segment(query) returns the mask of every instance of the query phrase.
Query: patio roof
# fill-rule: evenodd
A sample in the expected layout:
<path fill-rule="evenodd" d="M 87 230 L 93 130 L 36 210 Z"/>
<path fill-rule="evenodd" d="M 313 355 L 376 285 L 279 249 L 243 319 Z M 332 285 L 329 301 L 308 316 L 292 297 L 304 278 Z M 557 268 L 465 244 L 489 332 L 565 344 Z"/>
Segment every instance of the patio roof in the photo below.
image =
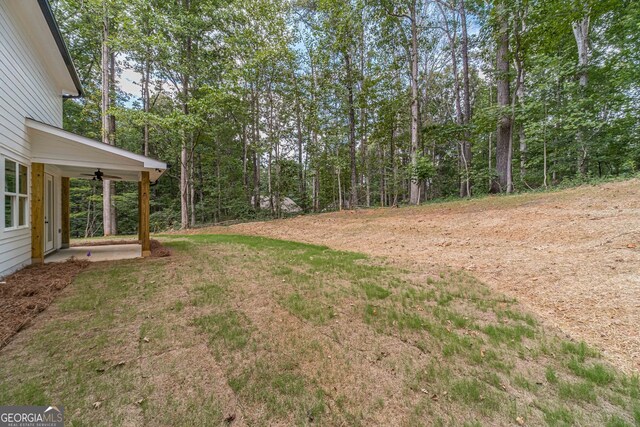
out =
<path fill-rule="evenodd" d="M 157 180 L 167 168 L 166 163 L 88 138 L 61 129 L 26 117 L 25 122 L 30 137 L 32 152 L 32 162 L 53 165 L 59 168 L 63 175 L 73 178 L 81 178 L 90 179 L 98 168 L 106 175 L 119 176 L 119 180 L 132 181 L 140 181 L 140 172 L 149 172 L 149 178 L 152 182 Z"/>

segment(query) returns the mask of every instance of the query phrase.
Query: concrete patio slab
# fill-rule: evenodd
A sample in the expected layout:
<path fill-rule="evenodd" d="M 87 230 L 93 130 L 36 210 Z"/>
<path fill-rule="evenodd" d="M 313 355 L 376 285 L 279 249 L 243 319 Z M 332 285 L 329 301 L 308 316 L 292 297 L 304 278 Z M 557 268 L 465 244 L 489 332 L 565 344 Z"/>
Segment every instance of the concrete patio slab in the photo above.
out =
<path fill-rule="evenodd" d="M 73 258 L 80 260 L 87 260 L 92 262 L 131 259 L 142 257 L 141 244 L 119 244 L 117 245 L 83 246 L 73 247 L 66 249 L 62 249 L 45 257 L 45 263 L 63 262 Z"/>

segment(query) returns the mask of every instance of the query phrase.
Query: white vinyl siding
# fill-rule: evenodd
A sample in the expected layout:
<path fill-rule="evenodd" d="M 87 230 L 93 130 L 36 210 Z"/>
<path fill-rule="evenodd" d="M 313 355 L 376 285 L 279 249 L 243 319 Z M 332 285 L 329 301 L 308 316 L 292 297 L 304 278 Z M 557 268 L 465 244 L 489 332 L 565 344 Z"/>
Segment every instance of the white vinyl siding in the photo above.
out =
<path fill-rule="evenodd" d="M 29 31 L 13 13 L 5 1 L 0 1 L 0 180 L 4 181 L 4 159 L 9 158 L 30 168 L 31 162 L 31 150 L 25 123 L 26 116 L 57 127 L 62 127 L 62 100 L 54 81 L 48 73 L 29 36 Z M 0 226 L 0 277 L 30 263 L 31 255 L 31 234 L 29 226 L 5 229 L 4 213 Z M 4 193 L 2 197 L 3 213 L 5 200 Z M 4 182 L 0 182 L 0 189 L 4 189 Z"/>

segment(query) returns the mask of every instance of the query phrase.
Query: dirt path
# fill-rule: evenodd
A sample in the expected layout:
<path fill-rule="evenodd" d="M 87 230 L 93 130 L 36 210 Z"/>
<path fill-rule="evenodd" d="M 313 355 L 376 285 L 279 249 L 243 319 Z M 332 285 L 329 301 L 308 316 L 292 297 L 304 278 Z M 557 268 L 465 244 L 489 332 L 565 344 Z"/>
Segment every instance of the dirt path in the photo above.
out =
<path fill-rule="evenodd" d="M 332 248 L 362 252 L 378 256 L 387 256 L 401 264 L 431 268 L 452 267 L 469 271 L 495 289 L 515 297 L 547 323 L 560 328 L 573 338 L 595 345 L 614 363 L 624 370 L 640 370 L 640 182 L 634 180 L 545 194 L 535 194 L 448 203 L 415 208 L 377 209 L 308 216 L 285 220 L 235 225 L 224 229 L 228 233 L 251 234 L 326 245 Z M 205 231 L 221 232 L 220 227 Z"/>

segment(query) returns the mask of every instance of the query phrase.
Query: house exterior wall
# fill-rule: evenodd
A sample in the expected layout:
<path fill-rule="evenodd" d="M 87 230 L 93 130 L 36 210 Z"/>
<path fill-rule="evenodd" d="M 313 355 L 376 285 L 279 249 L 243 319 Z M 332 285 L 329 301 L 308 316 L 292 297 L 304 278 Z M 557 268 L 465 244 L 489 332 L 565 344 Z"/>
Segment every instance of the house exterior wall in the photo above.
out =
<path fill-rule="evenodd" d="M 0 278 L 30 263 L 31 257 L 31 241 L 30 222 L 26 227 L 10 229 L 5 229 L 4 212 L 5 199 L 4 194 L 5 158 L 27 165 L 30 177 L 31 150 L 25 122 L 25 116 L 54 126 L 62 127 L 62 98 L 53 79 L 48 73 L 43 61 L 38 57 L 37 50 L 29 36 L 28 29 L 13 13 L 7 2 L 0 1 L 0 192 L 2 207 L 2 213 L 0 223 Z M 60 190 L 60 176 L 52 167 L 47 172 L 55 176 L 56 195 Z M 56 222 L 56 235 L 60 227 L 60 216 L 58 211 Z M 58 235 L 56 247 L 61 243 Z"/>

